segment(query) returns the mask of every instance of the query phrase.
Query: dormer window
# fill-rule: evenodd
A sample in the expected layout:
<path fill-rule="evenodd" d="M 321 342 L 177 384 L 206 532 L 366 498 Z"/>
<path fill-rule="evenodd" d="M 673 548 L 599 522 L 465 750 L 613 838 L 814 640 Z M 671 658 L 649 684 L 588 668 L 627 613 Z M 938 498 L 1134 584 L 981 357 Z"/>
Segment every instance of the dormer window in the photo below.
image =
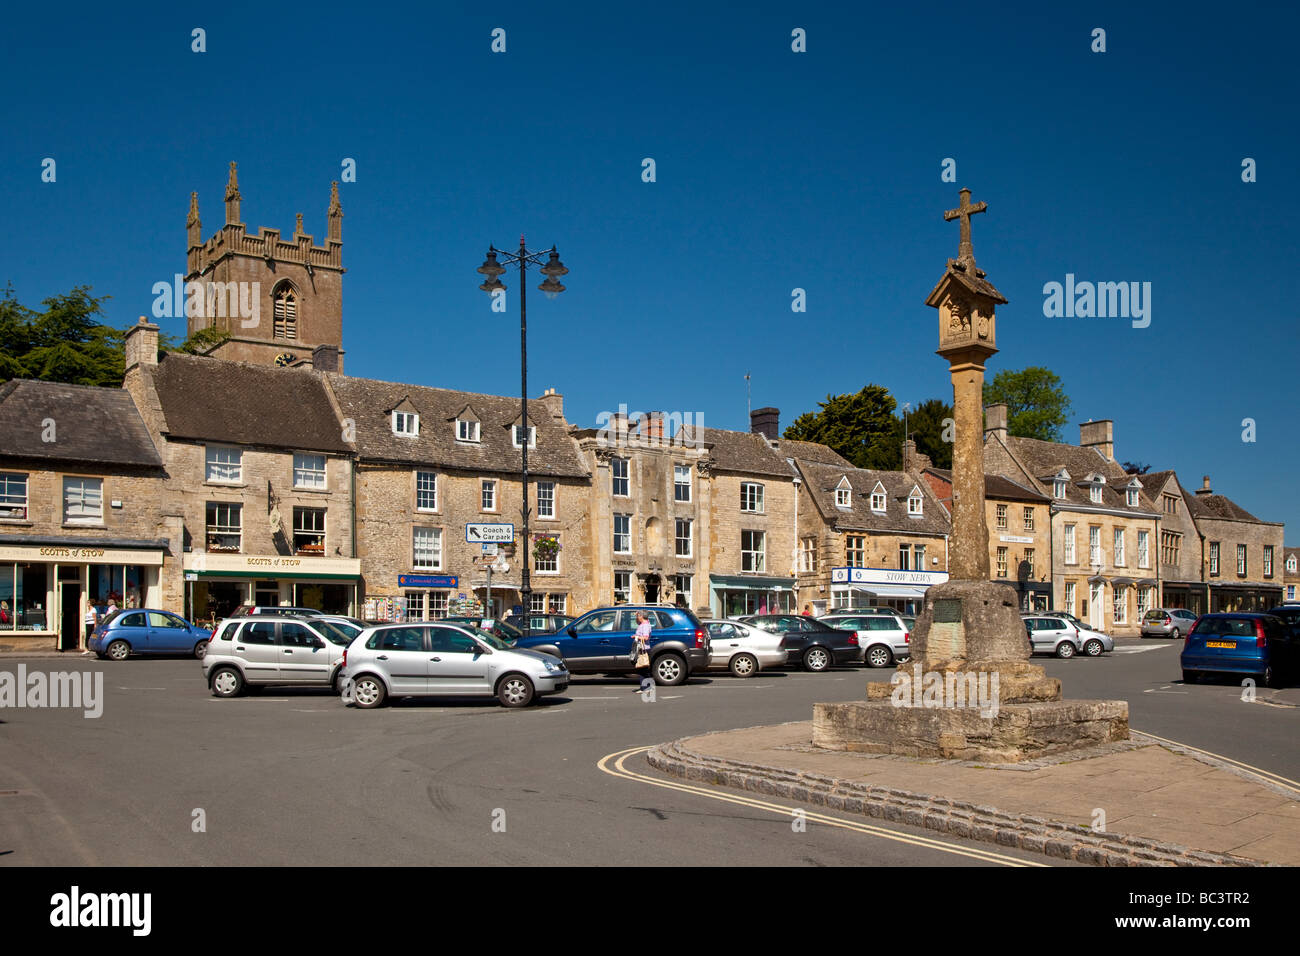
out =
<path fill-rule="evenodd" d="M 418 437 L 419 425 L 419 418 L 418 413 L 398 411 L 392 411 L 392 430 L 395 435 L 406 437 Z"/>
<path fill-rule="evenodd" d="M 1297 559 L 1293 554 L 1287 557 L 1286 566 L 1286 571 L 1289 573 L 1295 573 L 1297 569 Z"/>
<path fill-rule="evenodd" d="M 1090 501 L 1094 503 L 1102 503 L 1103 499 L 1102 494 L 1102 485 L 1094 483 L 1090 487 L 1089 491 Z"/>
<path fill-rule="evenodd" d="M 870 502 L 870 507 L 873 512 L 878 513 L 886 512 L 887 494 L 885 489 L 881 483 L 877 482 L 871 493 Z"/>
<path fill-rule="evenodd" d="M 1131 508 L 1136 508 L 1139 504 L 1139 495 L 1137 489 L 1128 489 L 1126 494 L 1127 506 Z"/>
<path fill-rule="evenodd" d="M 463 419 L 456 419 L 456 440 L 466 442 L 480 442 L 480 422 Z"/>
<path fill-rule="evenodd" d="M 1053 482 L 1053 497 L 1059 499 L 1064 499 L 1066 495 L 1067 483 L 1064 479 L 1056 478 Z"/>
<path fill-rule="evenodd" d="M 1139 507 L 1140 498 L 1139 497 L 1139 492 L 1143 485 L 1134 477 L 1126 487 L 1126 502 L 1128 507 L 1133 508 Z"/>
<path fill-rule="evenodd" d="M 515 424 L 512 428 L 512 443 L 515 448 L 521 448 L 522 439 L 523 435 L 522 426 Z M 536 431 L 535 426 L 530 425 L 528 428 L 528 445 L 529 449 L 535 449 L 536 445 Z"/>
<path fill-rule="evenodd" d="M 914 487 L 907 500 L 908 512 L 908 516 L 921 516 L 923 513 L 923 499 L 918 487 Z"/>
<path fill-rule="evenodd" d="M 847 478 L 842 478 L 835 490 L 836 502 L 836 506 L 840 508 L 851 508 L 852 496 L 851 486 Z"/>

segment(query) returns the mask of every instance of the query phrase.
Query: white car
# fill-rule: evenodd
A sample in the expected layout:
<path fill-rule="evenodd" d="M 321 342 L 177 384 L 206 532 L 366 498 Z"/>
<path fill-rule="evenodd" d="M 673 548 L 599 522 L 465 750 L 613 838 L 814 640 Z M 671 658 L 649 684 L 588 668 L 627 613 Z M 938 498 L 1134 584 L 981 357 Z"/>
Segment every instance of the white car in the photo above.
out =
<path fill-rule="evenodd" d="M 910 630 L 899 615 L 894 613 L 883 613 L 865 614 L 837 612 L 823 616 L 820 621 L 837 629 L 854 631 L 862 648 L 862 661 L 870 667 L 877 668 L 889 666 L 898 660 L 910 657 Z"/>
<path fill-rule="evenodd" d="M 1042 615 L 1024 614 L 1022 618 L 1029 634 L 1033 653 L 1052 653 L 1061 658 L 1070 658 L 1079 653 L 1095 657 L 1114 648 L 1113 640 L 1104 633 L 1077 626 L 1068 618 L 1062 615 Z"/>
<path fill-rule="evenodd" d="M 733 620 L 715 619 L 702 621 L 710 637 L 710 649 L 709 668 L 728 668 L 735 677 L 751 677 L 764 668 L 783 665 L 787 662 L 787 652 L 782 643 L 783 636 Z"/>

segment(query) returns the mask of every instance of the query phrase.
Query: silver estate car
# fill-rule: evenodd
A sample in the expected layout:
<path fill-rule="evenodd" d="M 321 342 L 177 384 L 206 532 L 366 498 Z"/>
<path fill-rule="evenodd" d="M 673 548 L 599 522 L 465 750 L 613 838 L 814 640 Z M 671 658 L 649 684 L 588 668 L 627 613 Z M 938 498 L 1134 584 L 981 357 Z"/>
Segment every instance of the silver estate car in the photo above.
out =
<path fill-rule="evenodd" d="M 1113 638 L 1101 632 L 1080 628 L 1064 616 L 1024 614 L 1022 618 L 1029 633 L 1033 653 L 1052 653 L 1061 658 L 1072 658 L 1078 653 L 1094 657 L 1114 650 Z"/>
<path fill-rule="evenodd" d="M 495 696 L 506 707 L 524 707 L 538 696 L 566 690 L 571 677 L 563 661 L 545 653 L 513 647 L 487 631 L 439 621 L 376 626 L 367 629 L 355 638 L 345 652 L 341 687 L 344 700 L 364 709 L 379 707 L 390 697 Z"/>
<path fill-rule="evenodd" d="M 709 668 L 728 668 L 733 676 L 744 678 L 751 677 L 763 669 L 783 665 L 787 662 L 788 654 L 782 642 L 782 636 L 736 621 L 724 619 L 707 619 L 702 622 L 710 637 L 710 647 Z"/>
<path fill-rule="evenodd" d="M 203 673 L 214 696 L 227 698 L 238 696 L 251 686 L 288 685 L 334 687 L 340 672 L 344 653 L 353 636 L 337 625 L 324 620 L 286 615 L 259 614 L 222 620 L 214 632 L 203 660 Z"/>

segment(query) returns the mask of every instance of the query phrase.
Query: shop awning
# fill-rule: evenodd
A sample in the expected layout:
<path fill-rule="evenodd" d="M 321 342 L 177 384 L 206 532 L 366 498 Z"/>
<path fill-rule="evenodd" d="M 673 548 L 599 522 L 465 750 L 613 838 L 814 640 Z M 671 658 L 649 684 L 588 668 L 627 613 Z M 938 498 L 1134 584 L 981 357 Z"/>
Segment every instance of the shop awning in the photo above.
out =
<path fill-rule="evenodd" d="M 853 586 L 847 590 L 869 594 L 881 598 L 893 598 L 917 599 L 925 597 L 925 588 L 897 585 L 870 584 Z"/>

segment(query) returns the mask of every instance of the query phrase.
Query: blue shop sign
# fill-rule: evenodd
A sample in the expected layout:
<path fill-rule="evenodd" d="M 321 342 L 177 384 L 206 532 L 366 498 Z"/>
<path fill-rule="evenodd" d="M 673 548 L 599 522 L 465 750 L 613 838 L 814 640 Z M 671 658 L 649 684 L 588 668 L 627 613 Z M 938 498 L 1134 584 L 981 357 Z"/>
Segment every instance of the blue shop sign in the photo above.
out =
<path fill-rule="evenodd" d="M 453 589 L 458 586 L 458 577 L 454 575 L 447 576 L 431 575 L 398 575 L 398 587 L 429 588 L 442 588 Z"/>

